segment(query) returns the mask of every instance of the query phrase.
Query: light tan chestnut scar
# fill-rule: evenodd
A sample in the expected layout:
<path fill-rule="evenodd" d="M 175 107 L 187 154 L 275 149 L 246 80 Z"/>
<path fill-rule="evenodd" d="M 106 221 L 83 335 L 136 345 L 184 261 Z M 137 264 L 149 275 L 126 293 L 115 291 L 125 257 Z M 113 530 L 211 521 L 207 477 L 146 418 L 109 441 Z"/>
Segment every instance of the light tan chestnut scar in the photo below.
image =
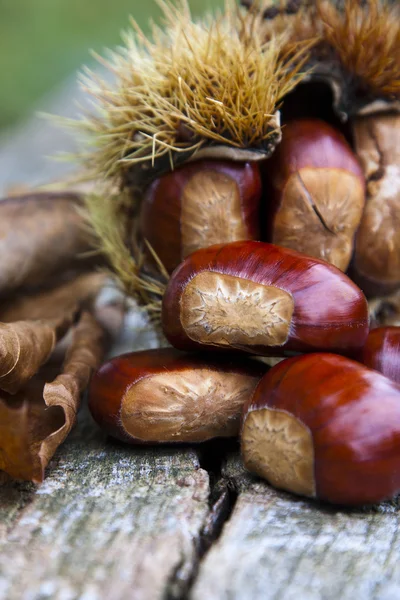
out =
<path fill-rule="evenodd" d="M 353 238 L 361 220 L 365 196 L 362 184 L 358 177 L 341 169 L 325 168 L 303 168 L 290 177 L 284 191 L 280 209 L 275 217 L 273 243 L 300 251 L 310 256 L 321 258 L 345 271 L 349 264 L 353 249 Z"/>
<path fill-rule="evenodd" d="M 248 375 L 205 369 L 190 369 L 179 372 L 168 372 L 144 378 L 130 388 L 124 396 L 121 409 L 121 418 L 124 429 L 136 439 L 151 442 L 199 442 L 216 437 L 229 437 L 238 436 L 240 417 L 244 402 L 250 397 L 260 378 Z"/>
<path fill-rule="evenodd" d="M 358 233 L 355 256 L 355 264 L 357 268 L 363 275 L 387 283 L 397 283 L 400 279 L 400 237 L 398 233 L 400 225 L 400 115 L 373 115 L 356 119 L 353 125 L 354 129 L 356 147 L 364 170 L 367 181 L 368 198 L 365 210 Z"/>
<path fill-rule="evenodd" d="M 210 170 L 199 172 L 191 178 L 183 193 L 181 215 L 182 254 L 184 258 L 196 250 L 219 243 L 224 243 L 248 238 L 248 232 L 243 219 L 239 189 L 235 181 L 229 177 L 219 172 Z"/>
<path fill-rule="evenodd" d="M 295 417 L 284 411 L 275 409 L 265 408 L 250 412 L 244 422 L 242 434 L 242 454 L 245 465 L 248 470 L 266 479 L 275 487 L 310 497 L 316 497 L 314 470 L 314 455 L 312 435 L 309 429 Z"/>
<path fill-rule="evenodd" d="M 287 341 L 294 309 L 294 302 L 291 294 L 276 287 L 263 285 L 238 277 L 203 270 L 189 282 L 182 295 L 180 317 L 183 328 L 191 340 L 198 342 L 221 346 L 265 345 L 269 346 L 282 345 Z"/>

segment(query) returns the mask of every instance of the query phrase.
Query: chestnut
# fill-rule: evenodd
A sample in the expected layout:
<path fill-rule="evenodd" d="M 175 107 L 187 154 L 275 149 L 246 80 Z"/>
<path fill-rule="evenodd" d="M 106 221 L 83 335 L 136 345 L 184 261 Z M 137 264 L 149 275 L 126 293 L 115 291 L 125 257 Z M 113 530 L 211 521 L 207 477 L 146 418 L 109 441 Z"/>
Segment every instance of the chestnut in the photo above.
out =
<path fill-rule="evenodd" d="M 250 471 L 266 479 L 275 487 L 335 504 L 356 505 L 376 503 L 391 497 L 400 491 L 400 385 L 354 361 L 332 354 L 311 354 L 287 359 L 271 369 L 260 382 L 252 398 L 245 404 L 241 435 L 242 453 L 245 466 Z"/>
<path fill-rule="evenodd" d="M 241 413 L 244 403 L 251 395 L 262 376 L 267 370 L 266 366 L 250 359 L 237 361 L 221 357 L 210 359 L 195 355 L 189 355 L 169 348 L 130 353 L 112 359 L 104 364 L 93 376 L 89 390 L 89 408 L 95 420 L 108 434 L 129 443 L 153 443 L 202 442 L 215 437 L 231 437 L 239 434 Z"/>
<path fill-rule="evenodd" d="M 312 118 L 295 120 L 286 124 L 282 131 L 282 141 L 271 158 L 264 163 L 264 172 L 268 191 L 262 203 L 266 221 L 264 229 L 267 240 L 275 244 L 293 249 L 313 257 L 320 258 L 336 266 L 343 271 L 347 270 L 353 251 L 354 237 L 360 222 L 365 202 L 365 184 L 363 172 L 356 156 L 341 133 L 322 120 Z"/>
<path fill-rule="evenodd" d="M 379 327 L 370 331 L 365 345 L 363 351 L 362 362 L 368 367 L 380 372 L 387 377 L 400 384 L 400 327 L 390 326 L 385 327 Z"/>
<path fill-rule="evenodd" d="M 354 278 L 368 295 L 374 296 L 388 293 L 400 287 L 400 238 L 398 234 L 400 226 L 400 114 L 375 114 L 360 116 L 353 121 L 355 145 L 367 180 L 367 202 L 356 240 L 354 262 Z"/>
<path fill-rule="evenodd" d="M 165 335 L 172 345 L 183 350 L 198 350 L 205 346 L 241 350 L 260 355 L 282 356 L 289 351 L 308 352 L 322 349 L 352 355 L 363 347 L 368 333 L 368 307 L 364 295 L 352 281 L 338 269 L 323 261 L 302 255 L 294 251 L 269 244 L 255 241 L 241 241 L 199 250 L 186 259 L 174 272 L 169 281 L 163 298 L 162 313 L 162 324 Z"/>
<path fill-rule="evenodd" d="M 219 160 L 203 160 L 197 162 L 189 163 L 155 180 L 146 192 L 143 200 L 140 219 L 142 236 L 148 241 L 168 272 L 172 272 L 187 255 L 200 248 L 214 244 L 245 239 L 259 239 L 259 203 L 261 195 L 261 180 L 258 164 L 246 162 L 238 163 Z"/>

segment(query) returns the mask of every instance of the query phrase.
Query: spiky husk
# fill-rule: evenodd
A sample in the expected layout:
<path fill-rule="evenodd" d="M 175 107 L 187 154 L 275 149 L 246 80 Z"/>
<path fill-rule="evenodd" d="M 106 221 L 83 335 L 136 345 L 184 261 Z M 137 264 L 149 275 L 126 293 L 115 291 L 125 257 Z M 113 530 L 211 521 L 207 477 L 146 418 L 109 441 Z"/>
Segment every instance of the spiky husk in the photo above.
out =
<path fill-rule="evenodd" d="M 86 195 L 87 221 L 98 242 L 99 250 L 108 257 L 110 268 L 122 290 L 146 310 L 151 321 L 158 327 L 161 317 L 161 301 L 169 276 L 160 261 L 154 256 L 158 266 L 159 276 L 156 278 L 146 271 L 144 248 L 139 242 L 135 228 L 137 203 L 133 202 L 131 197 L 124 194 L 115 194 L 110 189 L 108 194 L 103 187 L 102 194 L 93 193 Z"/>
<path fill-rule="evenodd" d="M 319 17 L 322 22 L 324 39 L 334 50 L 337 54 L 343 69 L 355 79 L 355 85 L 360 89 L 377 97 L 400 98 L 400 7 L 398 3 L 394 4 L 387 0 L 368 0 L 362 3 L 354 0 L 347 0 L 342 11 L 330 2 L 319 0 L 317 8 Z"/>
<path fill-rule="evenodd" d="M 265 151 L 276 132 L 276 112 L 284 96 L 294 88 L 304 76 L 303 65 L 307 60 L 308 43 L 290 44 L 285 33 L 271 37 L 266 43 L 261 38 L 258 16 L 241 13 L 233 2 L 228 1 L 224 13 L 215 17 L 208 16 L 196 22 L 192 18 L 186 0 L 181 0 L 178 6 L 160 1 L 165 17 L 165 29 L 153 25 L 150 42 L 133 22 L 133 30 L 124 36 L 125 47 L 111 53 L 108 61 L 101 61 L 116 75 L 114 84 L 106 83 L 87 70 L 82 80 L 84 88 L 95 100 L 97 112 L 86 116 L 76 124 L 79 130 L 89 134 L 89 149 L 79 157 L 89 178 L 100 182 L 98 193 L 89 196 L 87 202 L 89 219 L 98 237 L 101 250 L 108 256 L 113 269 L 124 288 L 157 319 L 160 313 L 160 302 L 168 276 L 159 261 L 159 280 L 146 272 L 143 247 L 135 223 L 141 202 L 144 183 L 194 155 L 197 151 L 214 145 Z M 109 189 L 120 190 L 116 195 Z"/>
<path fill-rule="evenodd" d="M 264 19 L 260 22 L 265 40 L 275 33 L 285 30 L 293 43 L 312 38 L 314 42 L 311 53 L 314 76 L 323 79 L 340 87 L 340 98 L 337 104 L 342 104 L 339 110 L 347 115 L 356 113 L 364 107 L 377 99 L 389 101 L 400 99 L 400 4 L 391 0 L 317 0 L 312 3 L 308 0 L 268 2 L 257 0 L 251 4 L 251 11 L 260 13 Z"/>
<path fill-rule="evenodd" d="M 301 70 L 306 58 L 307 44 L 288 47 L 285 34 L 275 36 L 266 43 L 262 40 L 256 23 L 258 16 L 244 15 L 229 1 L 224 14 L 214 17 L 208 16 L 196 22 L 192 18 L 186 0 L 182 0 L 177 7 L 161 1 L 165 17 L 165 30 L 153 24 L 150 42 L 133 22 L 133 30 L 124 36 L 125 47 L 111 53 L 108 61 L 101 61 L 115 74 L 115 84 L 107 83 L 88 71 L 82 78 L 82 84 L 98 105 L 96 115 L 89 115 L 78 123 L 79 128 L 89 134 L 92 149 L 81 157 L 94 178 L 100 176 L 130 183 L 128 172 L 139 168 L 159 170 L 159 164 L 171 167 L 206 145 L 215 144 L 245 149 L 263 149 L 274 132 L 269 123 L 282 99 L 302 78 Z"/>

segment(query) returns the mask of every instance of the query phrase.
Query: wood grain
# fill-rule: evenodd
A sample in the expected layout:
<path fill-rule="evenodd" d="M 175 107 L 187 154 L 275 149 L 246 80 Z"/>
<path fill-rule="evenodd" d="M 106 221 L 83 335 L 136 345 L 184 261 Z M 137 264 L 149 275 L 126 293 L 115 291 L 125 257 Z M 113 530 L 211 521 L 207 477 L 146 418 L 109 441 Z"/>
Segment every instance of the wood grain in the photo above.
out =
<path fill-rule="evenodd" d="M 319 505 L 273 489 L 263 482 L 247 474 L 242 466 L 238 455 L 231 455 L 223 471 L 226 482 L 237 490 L 238 498 L 232 514 L 225 526 L 219 540 L 213 545 L 201 564 L 198 576 L 190 596 L 191 600 L 237 600 L 290 600 L 294 599 L 321 600 L 352 600 L 356 598 L 390 600 L 400 597 L 400 568 L 398 560 L 400 545 L 398 504 L 386 503 L 372 509 L 352 511 Z"/>
<path fill-rule="evenodd" d="M 274 490 L 244 472 L 237 456 L 230 456 L 219 479 L 219 464 L 223 456 L 223 448 L 211 453 L 206 461 L 209 475 L 201 467 L 196 451 L 184 447 L 177 449 L 126 448 L 106 440 L 85 416 L 69 440 L 61 447 L 51 464 L 45 482 L 41 487 L 13 482 L 0 487 L 0 597 L 9 600 L 168 600 L 190 598 L 194 600 L 397 600 L 400 596 L 400 545 L 398 504 L 384 504 L 372 510 L 362 511 L 338 510 L 308 502 Z M 65 175 L 65 163 L 53 163 L 43 157 L 71 148 L 71 143 L 53 128 L 34 119 L 6 140 L 0 140 L 0 189 L 4 190 L 13 184 L 38 184 Z M 138 314 L 130 317 L 116 353 L 155 345 L 155 340 Z M 49 112 L 71 114 L 76 88 L 67 84 L 58 98 L 49 102 Z M 225 525 L 219 538 L 214 539 L 225 519 Z M 208 552 L 201 558 L 206 544 L 211 544 Z"/>
<path fill-rule="evenodd" d="M 151 600 L 180 597 L 189 581 L 197 558 L 198 539 L 208 516 L 209 479 L 207 473 L 201 469 L 195 451 L 188 449 L 172 449 L 128 448 L 105 441 L 92 423 L 85 422 L 64 446 L 59 458 L 54 461 L 45 483 L 34 491 L 31 485 L 9 484 L 1 489 L 0 506 L 0 596 L 11 600 L 46 598 L 57 600 L 81 598 L 90 599 L 110 598 L 114 599 Z M 24 499 L 31 500 L 25 506 Z"/>

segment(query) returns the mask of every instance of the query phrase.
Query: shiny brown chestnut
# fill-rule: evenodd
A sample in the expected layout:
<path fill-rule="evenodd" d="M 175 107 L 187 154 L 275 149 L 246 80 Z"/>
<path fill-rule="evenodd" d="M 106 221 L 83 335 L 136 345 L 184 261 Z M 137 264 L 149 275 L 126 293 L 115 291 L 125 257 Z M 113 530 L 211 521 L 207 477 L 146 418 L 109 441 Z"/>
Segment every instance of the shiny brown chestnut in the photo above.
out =
<path fill-rule="evenodd" d="M 382 375 L 346 358 L 331 354 L 312 354 L 285 360 L 270 370 L 264 377 L 244 409 L 241 437 L 243 461 L 248 470 L 266 479 L 275 487 L 335 504 L 358 505 L 375 503 L 391 497 L 400 491 L 400 386 Z"/>
<path fill-rule="evenodd" d="M 369 334 L 363 350 L 362 361 L 367 367 L 378 371 L 387 377 L 400 384 L 400 327 L 391 326 L 393 327 L 381 327 L 371 330 Z"/>
<path fill-rule="evenodd" d="M 367 202 L 356 240 L 354 262 L 354 278 L 366 293 L 373 296 L 388 293 L 400 287 L 400 237 L 398 233 L 400 228 L 400 114 L 382 114 L 361 115 L 353 121 L 355 145 L 367 180 Z"/>
<path fill-rule="evenodd" d="M 237 436 L 239 432 L 241 412 L 245 401 L 249 398 L 266 370 L 266 366 L 250 359 L 237 361 L 224 358 L 210 359 L 195 355 L 188 355 L 169 348 L 130 353 L 115 358 L 105 363 L 93 376 L 89 390 L 89 408 L 95 420 L 108 434 L 130 443 L 157 443 L 202 442 L 215 437 L 228 437 Z"/>
<path fill-rule="evenodd" d="M 153 182 L 145 194 L 140 218 L 142 235 L 150 244 L 168 272 L 172 272 L 186 256 L 196 250 L 213 244 L 248 239 L 259 239 L 259 203 L 261 195 L 261 180 L 258 163 L 203 160 L 187 164 Z"/>
<path fill-rule="evenodd" d="M 262 242 L 248 241 L 215 246 L 195 252 L 176 269 L 169 282 L 163 299 L 162 322 L 164 333 L 172 345 L 180 349 L 191 350 L 212 347 L 241 350 L 260 355 L 281 356 L 291 351 L 304 352 L 323 350 L 352 355 L 363 347 L 368 333 L 368 307 L 364 295 L 350 279 L 335 267 L 323 261 L 302 255 L 294 251 Z"/>
<path fill-rule="evenodd" d="M 353 251 L 354 237 L 360 222 L 365 202 L 365 181 L 361 167 L 356 156 L 343 136 L 330 125 L 319 119 L 299 119 L 288 123 L 283 127 L 282 141 L 271 158 L 264 163 L 267 192 L 263 202 L 266 221 L 266 229 L 267 240 L 275 244 L 293 249 L 313 257 L 320 258 L 336 266 L 343 271 L 347 270 Z"/>

